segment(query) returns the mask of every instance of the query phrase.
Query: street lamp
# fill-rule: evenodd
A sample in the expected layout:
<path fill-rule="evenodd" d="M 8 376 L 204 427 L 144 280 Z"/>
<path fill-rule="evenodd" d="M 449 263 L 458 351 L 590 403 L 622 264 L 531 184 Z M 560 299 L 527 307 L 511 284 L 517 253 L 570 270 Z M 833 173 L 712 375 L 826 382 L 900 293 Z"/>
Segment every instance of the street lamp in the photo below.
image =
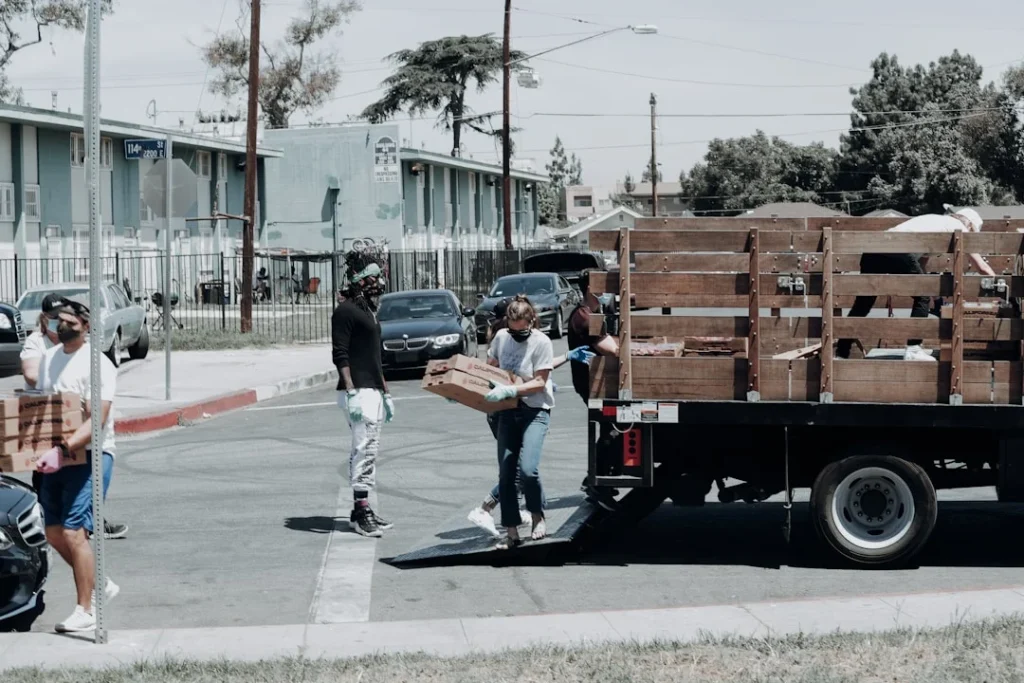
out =
<path fill-rule="evenodd" d="M 510 35 L 511 21 L 511 0 L 505 1 L 503 55 L 503 121 L 502 134 L 503 156 L 503 216 L 505 249 L 513 249 L 512 234 L 511 188 L 510 111 L 511 68 L 525 61 L 614 33 L 625 31 L 630 31 L 638 35 L 650 35 L 659 33 L 657 26 L 650 24 L 632 25 L 612 28 L 563 45 L 557 46 L 532 55 L 511 61 Z M 520 82 L 525 88 L 537 88 L 540 84 L 540 78 L 531 70 L 522 74 Z"/>

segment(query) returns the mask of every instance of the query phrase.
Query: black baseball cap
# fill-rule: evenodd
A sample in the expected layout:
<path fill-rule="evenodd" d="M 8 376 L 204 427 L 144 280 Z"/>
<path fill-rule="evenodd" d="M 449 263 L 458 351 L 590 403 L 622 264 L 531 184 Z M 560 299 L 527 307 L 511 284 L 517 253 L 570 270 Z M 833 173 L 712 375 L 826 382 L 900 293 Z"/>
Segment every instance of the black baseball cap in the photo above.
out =
<path fill-rule="evenodd" d="M 63 297 L 52 293 L 46 295 L 43 299 L 40 306 L 41 312 L 49 317 L 53 317 L 57 314 L 57 309 L 61 307 L 63 302 Z"/>

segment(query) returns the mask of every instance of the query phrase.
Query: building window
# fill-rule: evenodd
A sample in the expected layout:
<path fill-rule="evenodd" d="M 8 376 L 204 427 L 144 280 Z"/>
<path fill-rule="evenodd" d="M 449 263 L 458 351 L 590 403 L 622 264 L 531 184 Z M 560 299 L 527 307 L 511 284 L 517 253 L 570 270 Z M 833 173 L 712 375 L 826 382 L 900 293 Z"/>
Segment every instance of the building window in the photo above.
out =
<path fill-rule="evenodd" d="M 71 133 L 71 165 L 75 167 L 83 167 L 87 156 L 87 145 L 83 134 Z M 113 141 L 109 138 L 102 138 L 100 148 L 100 167 L 106 169 L 111 169 L 113 165 Z"/>
<path fill-rule="evenodd" d="M 13 183 L 0 183 L 0 222 L 13 222 L 15 218 L 15 187 Z"/>
<path fill-rule="evenodd" d="M 199 151 L 197 154 L 197 173 L 200 178 L 209 180 L 211 178 L 212 170 L 212 164 L 211 153 L 206 151 Z"/>
<path fill-rule="evenodd" d="M 228 155 L 224 153 L 220 153 L 218 156 L 218 182 L 223 183 L 227 181 L 228 173 Z"/>
<path fill-rule="evenodd" d="M 574 207 L 583 208 L 587 208 L 592 207 L 592 196 L 580 195 L 575 197 L 574 198 Z"/>
<path fill-rule="evenodd" d="M 76 133 L 71 133 L 71 165 L 74 167 L 83 167 L 86 157 L 86 148 L 84 136 Z"/>
<path fill-rule="evenodd" d="M 26 222 L 41 222 L 40 189 L 38 185 L 26 185 L 24 188 L 24 214 Z"/>

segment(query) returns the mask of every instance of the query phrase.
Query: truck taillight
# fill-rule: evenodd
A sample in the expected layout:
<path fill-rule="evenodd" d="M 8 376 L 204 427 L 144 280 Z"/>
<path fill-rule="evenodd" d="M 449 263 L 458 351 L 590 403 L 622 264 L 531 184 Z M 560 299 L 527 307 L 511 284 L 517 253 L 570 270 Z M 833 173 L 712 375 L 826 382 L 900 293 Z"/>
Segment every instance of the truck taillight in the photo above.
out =
<path fill-rule="evenodd" d="M 641 465 L 641 430 L 635 426 L 624 433 L 623 444 L 623 467 L 637 467 Z"/>

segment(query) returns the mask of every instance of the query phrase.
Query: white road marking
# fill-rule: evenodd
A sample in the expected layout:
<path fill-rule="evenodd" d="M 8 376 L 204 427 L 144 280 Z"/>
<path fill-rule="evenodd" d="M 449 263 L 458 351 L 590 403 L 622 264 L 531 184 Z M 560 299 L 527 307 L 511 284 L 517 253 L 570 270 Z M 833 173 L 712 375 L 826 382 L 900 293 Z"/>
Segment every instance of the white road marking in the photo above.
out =
<path fill-rule="evenodd" d="M 323 407 L 329 406 L 333 407 L 337 407 L 337 401 L 324 402 L 275 406 L 254 407 L 246 409 L 246 412 L 252 412 L 282 410 L 302 408 Z M 418 400 L 437 397 L 432 395 L 416 396 L 393 397 L 393 401 Z"/>
<path fill-rule="evenodd" d="M 376 558 L 377 540 L 361 536 L 346 529 L 333 531 L 328 538 L 315 592 L 310 608 L 310 623 L 330 624 L 334 623 L 365 622 L 369 620 L 373 571 Z M 346 484 L 339 489 L 335 515 L 343 529 L 347 524 L 351 508 L 351 490 Z"/>

